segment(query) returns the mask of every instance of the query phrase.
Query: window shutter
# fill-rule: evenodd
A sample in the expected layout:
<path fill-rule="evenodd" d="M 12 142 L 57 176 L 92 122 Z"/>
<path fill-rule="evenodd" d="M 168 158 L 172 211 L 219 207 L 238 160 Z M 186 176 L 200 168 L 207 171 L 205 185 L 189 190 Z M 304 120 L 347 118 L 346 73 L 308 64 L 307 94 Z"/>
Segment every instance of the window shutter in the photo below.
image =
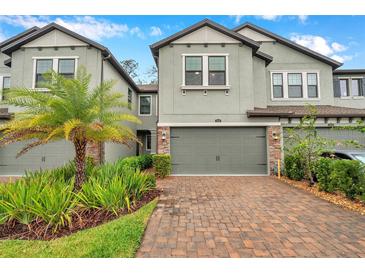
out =
<path fill-rule="evenodd" d="M 339 77 L 333 77 L 333 83 L 334 93 L 334 97 L 341 97 L 340 81 L 338 78 Z"/>
<path fill-rule="evenodd" d="M 361 95 L 364 96 L 365 96 L 365 77 L 361 79 Z"/>

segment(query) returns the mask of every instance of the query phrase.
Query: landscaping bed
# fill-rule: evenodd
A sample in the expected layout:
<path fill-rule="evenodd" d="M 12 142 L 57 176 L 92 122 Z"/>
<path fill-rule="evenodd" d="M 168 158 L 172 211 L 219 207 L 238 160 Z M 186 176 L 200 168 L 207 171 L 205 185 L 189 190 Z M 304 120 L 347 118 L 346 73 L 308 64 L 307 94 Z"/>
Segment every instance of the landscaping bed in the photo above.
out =
<path fill-rule="evenodd" d="M 156 176 L 149 171 L 152 167 L 152 155 L 147 155 L 129 157 L 99 166 L 95 166 L 89 158 L 86 167 L 86 179 L 79 189 L 75 187 L 75 164 L 71 162 L 62 167 L 51 170 L 30 172 L 16 182 L 0 184 L 0 239 L 36 239 L 48 240 L 65 236 L 86 228 L 94 227 L 137 210 L 147 203 L 159 196 L 160 191 L 156 187 Z"/>
<path fill-rule="evenodd" d="M 72 214 L 72 222 L 68 227 L 64 227 L 56 231 L 55 232 L 47 228 L 48 224 L 42 221 L 36 221 L 26 225 L 15 221 L 0 225 L 0 240 L 18 239 L 25 240 L 50 240 L 65 236 L 87 228 L 91 228 L 121 217 L 121 216 L 135 212 L 142 207 L 155 199 L 159 196 L 161 191 L 158 189 L 154 189 L 145 194 L 129 211 L 126 209 L 120 209 L 116 214 L 100 209 L 92 209 Z"/>
<path fill-rule="evenodd" d="M 279 181 L 287 184 L 296 188 L 303 190 L 312 194 L 322 199 L 337 205 L 343 208 L 360 213 L 361 215 L 365 215 L 365 203 L 358 199 L 350 199 L 346 197 L 343 193 L 339 192 L 331 193 L 320 190 L 318 185 L 309 186 L 309 182 L 304 180 L 302 181 L 298 181 L 289 179 L 289 178 L 284 176 L 279 179 Z"/>
<path fill-rule="evenodd" d="M 36 240 L 0 240 L 0 257 L 5 258 L 130 258 L 134 257 L 141 243 L 144 232 L 150 216 L 157 204 L 157 198 L 151 202 L 143 206 L 132 214 L 128 214 L 92 228 L 86 229 L 76 232 L 71 235 L 48 241 Z"/>

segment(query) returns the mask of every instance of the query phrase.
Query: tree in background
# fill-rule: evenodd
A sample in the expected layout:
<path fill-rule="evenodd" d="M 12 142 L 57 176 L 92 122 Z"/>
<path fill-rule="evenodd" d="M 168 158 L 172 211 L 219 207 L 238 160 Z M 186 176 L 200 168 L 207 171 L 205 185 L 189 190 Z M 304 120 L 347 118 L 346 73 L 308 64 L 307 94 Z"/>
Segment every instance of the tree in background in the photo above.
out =
<path fill-rule="evenodd" d="M 136 60 L 132 59 L 125 59 L 127 60 L 123 60 L 120 62 L 123 68 L 134 81 L 138 84 L 157 84 L 158 82 L 158 71 L 156 66 L 155 65 L 151 66 L 145 73 L 142 74 L 146 77 L 142 77 L 138 72 L 139 67 L 139 63 Z"/>
<path fill-rule="evenodd" d="M 149 80 L 148 84 L 157 84 L 158 82 L 158 70 L 156 66 L 154 65 L 147 70 L 146 74 Z"/>
<path fill-rule="evenodd" d="M 115 81 L 105 81 L 93 89 L 89 88 L 91 75 L 86 72 L 85 68 L 79 67 L 76 79 L 67 79 L 53 71 L 44 75 L 44 80 L 42 87 L 46 88 L 48 92 L 40 92 L 32 89 L 22 88 L 15 88 L 6 91 L 6 104 L 22 107 L 23 111 L 16 113 L 14 119 L 0 126 L 3 133 L 0 142 L 0 146 L 22 141 L 31 141 L 16 155 L 19 157 L 33 148 L 51 142 L 65 139 L 73 143 L 75 150 L 75 163 L 76 167 L 75 188 L 79 189 L 85 180 L 86 150 L 88 143 L 93 143 L 109 141 L 127 146 L 132 142 L 138 142 L 137 138 L 132 130 L 120 122 L 127 122 L 140 123 L 139 119 L 133 115 L 124 113 L 123 110 L 128 104 L 122 100 L 122 92 L 111 92 Z"/>
<path fill-rule="evenodd" d="M 293 157 L 301 163 L 299 168 L 303 168 L 304 174 L 309 181 L 311 187 L 314 183 L 314 171 L 315 165 L 324 152 L 326 152 L 337 143 L 333 140 L 322 137 L 318 134 L 317 129 L 315 125 L 316 121 L 316 117 L 317 111 L 315 106 L 308 106 L 309 114 L 303 117 L 298 125 L 293 128 L 286 128 L 285 145 L 285 153 Z"/>
<path fill-rule="evenodd" d="M 132 79 L 138 83 L 141 82 L 139 78 L 138 72 L 137 72 L 139 65 L 137 61 L 133 59 L 125 59 L 127 60 L 123 60 L 120 62 L 123 68 L 128 74 Z"/>

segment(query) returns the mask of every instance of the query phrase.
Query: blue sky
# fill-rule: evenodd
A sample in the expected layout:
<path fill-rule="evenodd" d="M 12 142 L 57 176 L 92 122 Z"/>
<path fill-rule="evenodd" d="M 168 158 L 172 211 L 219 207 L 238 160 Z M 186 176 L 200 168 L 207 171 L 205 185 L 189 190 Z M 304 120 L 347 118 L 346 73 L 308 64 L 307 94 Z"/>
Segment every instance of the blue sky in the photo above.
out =
<path fill-rule="evenodd" d="M 139 63 L 139 73 L 142 78 L 146 77 L 145 73 L 154 63 L 149 49 L 149 45 L 205 18 L 209 18 L 227 27 L 232 28 L 247 21 L 251 22 L 267 29 L 344 63 L 343 68 L 365 68 L 365 32 L 360 30 L 365 24 L 365 16 L 160 16 L 153 15 L 149 16 L 0 16 L 0 40 L 10 37 L 34 25 L 41 26 L 53 21 L 65 26 L 108 47 L 119 60 L 133 58 Z"/>

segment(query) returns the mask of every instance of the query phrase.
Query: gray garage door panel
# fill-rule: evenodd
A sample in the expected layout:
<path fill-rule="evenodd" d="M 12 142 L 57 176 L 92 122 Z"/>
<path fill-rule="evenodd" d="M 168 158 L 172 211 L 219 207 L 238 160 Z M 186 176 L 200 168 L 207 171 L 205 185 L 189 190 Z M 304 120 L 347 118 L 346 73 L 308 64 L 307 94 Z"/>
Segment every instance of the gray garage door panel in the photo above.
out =
<path fill-rule="evenodd" d="M 328 127 L 318 127 L 317 130 L 318 134 L 323 137 L 336 141 L 353 140 L 357 141 L 358 143 L 365 146 L 365 134 L 361 133 L 357 131 L 349 130 L 339 130 Z M 358 150 L 358 149 L 362 150 L 365 148 L 361 148 L 351 147 L 342 145 L 338 145 L 334 147 L 338 149 L 343 149 Z M 284 132 L 285 136 L 287 135 L 285 129 Z M 284 139 L 284 147 L 285 145 L 285 137 Z"/>
<path fill-rule="evenodd" d="M 16 159 L 16 154 L 25 146 L 26 142 L 21 142 L 13 144 L 0 148 L 0 175 L 23 175 L 26 170 L 31 170 L 48 169 L 64 165 L 65 163 L 74 158 L 74 148 L 70 142 L 62 141 L 53 142 L 43 146 L 36 147 L 20 157 Z"/>
<path fill-rule="evenodd" d="M 171 151 L 173 166 L 173 174 L 267 174 L 266 130 L 265 128 L 259 127 L 248 127 L 244 128 L 171 128 Z"/>

